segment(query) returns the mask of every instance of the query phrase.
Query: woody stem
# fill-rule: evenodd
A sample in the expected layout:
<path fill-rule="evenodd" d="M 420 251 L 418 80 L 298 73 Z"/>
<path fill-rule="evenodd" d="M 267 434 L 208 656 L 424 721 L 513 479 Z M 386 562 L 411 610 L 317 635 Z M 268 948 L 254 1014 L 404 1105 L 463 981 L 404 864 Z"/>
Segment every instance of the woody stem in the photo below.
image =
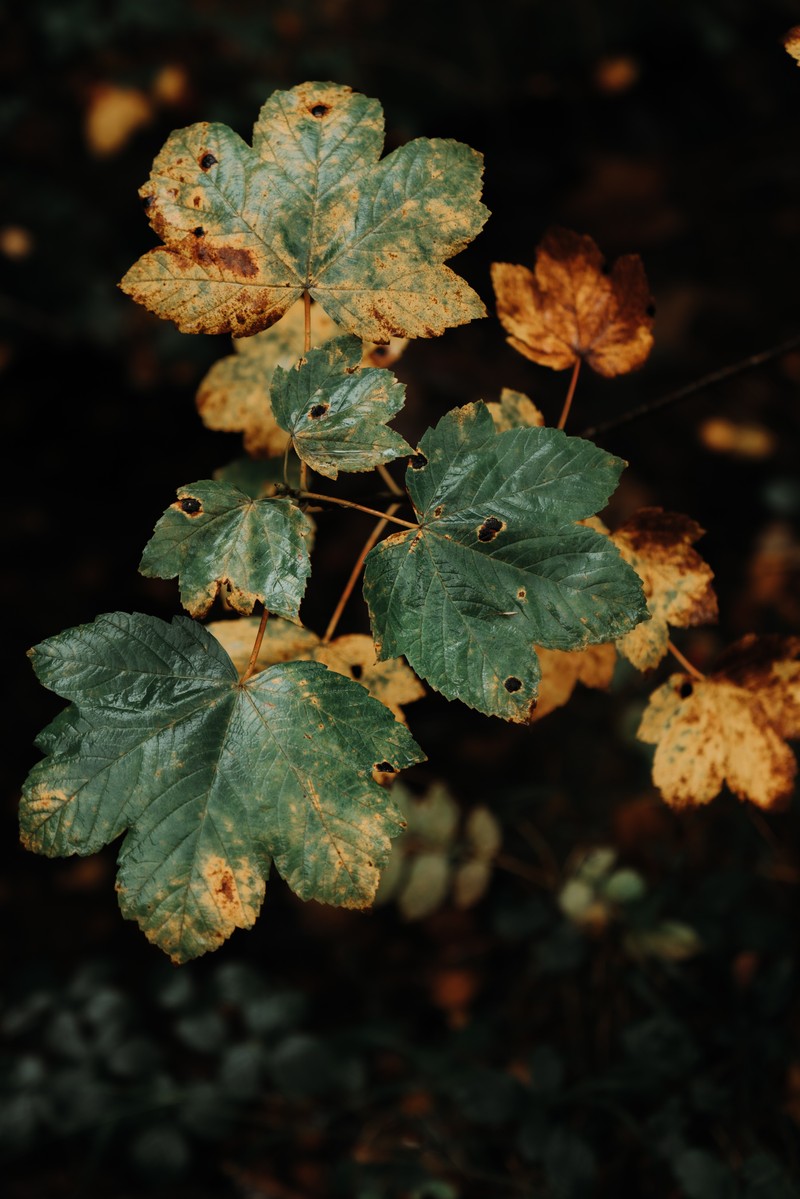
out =
<path fill-rule="evenodd" d="M 563 430 L 565 426 L 572 405 L 582 360 L 579 356 L 575 362 L 573 369 L 567 394 L 557 426 L 558 430 Z"/>
<path fill-rule="evenodd" d="M 685 670 L 695 678 L 702 681 L 706 676 L 686 658 L 670 639 L 667 644 L 669 650 L 679 663 L 683 666 Z"/>
<path fill-rule="evenodd" d="M 418 531 L 420 526 L 416 523 L 409 522 L 367 506 L 351 501 L 328 495 L 300 490 L 297 494 L 299 499 L 308 499 L 320 501 L 359 511 L 408 529 Z"/>
<path fill-rule="evenodd" d="M 334 611 L 322 639 L 323 643 L 328 643 L 331 639 L 344 609 L 350 597 L 362 570 L 366 557 L 386 527 L 394 513 L 398 510 L 400 504 L 393 504 L 388 508 L 384 517 L 376 524 L 361 550 L 347 582 Z"/>
<path fill-rule="evenodd" d="M 247 681 L 255 671 L 256 664 L 261 647 L 267 623 L 269 612 L 264 607 L 252 651 L 247 665 L 239 680 L 240 685 Z"/>

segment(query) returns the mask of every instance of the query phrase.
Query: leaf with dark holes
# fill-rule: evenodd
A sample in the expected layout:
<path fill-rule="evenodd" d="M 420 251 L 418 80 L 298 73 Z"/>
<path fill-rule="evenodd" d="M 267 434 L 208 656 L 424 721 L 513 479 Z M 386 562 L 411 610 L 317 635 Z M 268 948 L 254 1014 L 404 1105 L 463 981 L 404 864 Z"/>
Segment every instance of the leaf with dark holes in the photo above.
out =
<path fill-rule="evenodd" d="M 178 499 L 161 517 L 144 551 L 139 569 L 146 577 L 179 578 L 182 605 L 195 617 L 206 614 L 224 582 L 226 601 L 238 611 L 249 615 L 258 600 L 274 613 L 296 620 L 310 570 L 308 542 L 314 531 L 309 519 L 291 500 L 280 498 L 254 499 L 229 483 L 207 480 L 179 489 Z"/>
<path fill-rule="evenodd" d="M 365 471 L 410 453 L 412 449 L 399 434 L 385 425 L 400 410 L 404 402 L 405 388 L 387 369 L 360 366 L 363 347 L 358 339 L 346 336 L 334 339 L 311 351 L 288 370 L 276 366 L 272 381 L 272 409 L 278 424 L 290 434 L 295 452 L 316 471 L 329 478 L 336 478 L 339 471 Z"/>
<path fill-rule="evenodd" d="M 520 722 L 529 721 L 536 698 L 540 673 L 534 646 L 573 649 L 614 639 L 647 617 L 640 581 L 607 537 L 575 522 L 604 506 L 625 464 L 592 444 L 554 429 L 519 427 L 498 434 L 486 406 L 479 402 L 448 413 L 421 441 L 420 450 L 428 461 L 422 470 L 408 469 L 405 481 L 420 522 L 420 530 L 394 534 L 375 547 L 367 557 L 364 591 L 380 656 L 405 655 L 414 672 L 449 698 L 456 698 L 485 713 Z"/>
<path fill-rule="evenodd" d="M 404 824 L 387 790 L 372 781 L 373 764 L 389 762 L 397 771 L 425 757 L 405 728 L 361 686 L 314 662 L 290 662 L 270 668 L 240 684 L 232 661 L 205 628 L 181 616 L 169 624 L 148 615 L 113 613 L 43 642 L 30 652 L 42 684 L 72 702 L 41 735 L 38 744 L 48 755 L 27 776 L 20 813 L 22 840 L 29 849 L 50 856 L 93 853 L 122 835 L 117 888 L 122 914 L 137 921 L 147 937 L 180 963 L 216 948 L 237 928 L 251 928 L 260 910 L 271 862 L 299 897 L 358 909 L 371 904 L 394 837 Z"/>
<path fill-rule="evenodd" d="M 174 321 L 183 332 L 253 334 L 277 322 L 304 293 L 309 293 L 344 330 L 362 339 L 384 343 L 394 336 L 427 338 L 486 314 L 473 289 L 444 264 L 474 239 L 489 214 L 480 201 L 482 157 L 455 140 L 419 138 L 399 147 L 382 160 L 383 114 L 378 102 L 336 84 L 313 82 L 275 93 L 264 104 L 254 129 L 252 148 L 226 125 L 199 123 L 171 134 L 140 194 L 152 198 L 147 217 L 165 246 L 148 251 L 126 274 L 120 287 L 155 314 Z M 206 234 L 201 241 L 191 235 L 200 218 Z"/>

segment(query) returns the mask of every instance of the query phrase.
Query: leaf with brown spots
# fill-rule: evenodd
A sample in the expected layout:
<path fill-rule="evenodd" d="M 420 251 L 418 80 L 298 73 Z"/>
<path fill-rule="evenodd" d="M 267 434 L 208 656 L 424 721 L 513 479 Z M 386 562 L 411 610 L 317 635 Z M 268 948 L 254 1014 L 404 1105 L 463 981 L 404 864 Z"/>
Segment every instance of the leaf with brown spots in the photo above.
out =
<path fill-rule="evenodd" d="M 680 514 L 665 512 L 659 508 L 643 508 L 611 536 L 622 556 L 641 578 L 651 619 L 637 627 L 616 643 L 619 650 L 639 671 L 656 667 L 668 651 L 669 626 L 686 627 L 715 622 L 718 614 L 716 596 L 712 587 L 713 572 L 692 546 L 705 532 L 696 522 Z"/>
<path fill-rule="evenodd" d="M 121 837 L 117 891 L 124 916 L 137 920 L 147 937 L 179 963 L 216 948 L 237 928 L 249 928 L 258 916 L 271 863 L 299 897 L 358 909 L 372 903 L 392 838 L 403 828 L 402 818 L 388 791 L 372 780 L 374 764 L 387 762 L 396 772 L 424 757 L 406 729 L 362 687 L 315 662 L 287 662 L 269 668 L 241 683 L 235 666 L 218 642 L 200 625 L 180 616 L 170 624 L 139 614 L 112 613 L 39 644 L 30 654 L 40 680 L 72 703 L 42 734 L 37 744 L 47 754 L 26 779 L 20 814 L 21 838 L 29 849 L 50 856 L 86 855 Z"/>
<path fill-rule="evenodd" d="M 182 604 L 194 617 L 206 614 L 221 588 L 228 603 L 237 611 L 249 615 L 258 600 L 269 610 L 295 620 L 310 572 L 309 541 L 314 531 L 306 515 L 289 499 L 273 498 L 255 500 L 228 483 L 206 480 L 178 489 L 178 498 L 161 517 L 143 554 L 139 569 L 145 577 L 179 578 Z"/>
<path fill-rule="evenodd" d="M 602 255 L 592 238 L 558 227 L 548 230 L 538 247 L 535 269 L 506 263 L 493 263 L 492 276 L 497 302 L 497 313 L 512 346 L 527 358 L 556 370 L 567 369 L 581 358 L 602 376 L 611 377 L 642 367 L 652 347 L 652 302 L 640 256 L 628 254 L 617 259 L 609 273 L 604 272 Z"/>
<path fill-rule="evenodd" d="M 425 693 L 420 681 L 401 658 L 378 662 L 372 637 L 360 634 L 347 634 L 325 644 L 311 630 L 274 617 L 268 621 L 255 666 L 257 672 L 277 663 L 293 660 L 314 660 L 358 682 L 376 699 L 387 707 L 399 721 L 406 722 L 402 706 L 422 698 Z M 213 621 L 206 627 L 221 643 L 239 670 L 243 672 L 248 663 L 259 622 L 255 617 L 250 619 Z"/>
<path fill-rule="evenodd" d="M 537 696 L 540 672 L 534 646 L 572 650 L 614 639 L 647 617 L 640 581 L 608 538 L 576 523 L 605 505 L 624 464 L 591 443 L 554 429 L 519 427 L 498 433 L 486 405 L 478 402 L 450 412 L 424 436 L 406 474 L 406 485 L 419 521 L 419 529 L 394 534 L 378 544 L 367 556 L 364 587 L 379 657 L 405 656 L 415 673 L 449 698 L 457 698 L 482 712 L 522 723 L 528 722 Z"/>
<path fill-rule="evenodd" d="M 676 673 L 652 695 L 638 731 L 639 739 L 657 745 L 653 767 L 653 780 L 667 802 L 676 806 L 707 803 L 719 793 L 724 783 L 738 796 L 764 808 L 781 806 L 791 795 L 798 764 L 784 739 L 800 737 L 800 637 L 758 637 L 749 635 L 727 650 L 714 674 L 700 680 Z"/>
<path fill-rule="evenodd" d="M 607 643 L 588 647 L 584 650 L 568 651 L 553 650 L 537 647 L 536 651 L 541 669 L 538 701 L 531 717 L 532 721 L 537 721 L 556 709 L 567 704 L 578 682 L 593 689 L 607 690 L 611 683 L 617 659 L 615 645 Z"/>
<path fill-rule="evenodd" d="M 253 334 L 277 322 L 305 292 L 341 327 L 364 341 L 385 342 L 392 337 L 428 337 L 486 314 L 479 296 L 443 262 L 465 248 L 481 229 L 489 213 L 480 202 L 482 156 L 453 140 L 420 138 L 403 145 L 379 161 L 383 143 L 383 114 L 378 102 L 337 84 L 315 82 L 276 92 L 265 102 L 255 126 L 252 148 L 225 125 L 200 123 L 172 134 L 155 161 L 151 176 L 140 192 L 151 224 L 165 246 L 148 252 L 127 272 L 120 287 L 157 315 L 173 320 L 183 332 Z"/>
<path fill-rule="evenodd" d="M 357 339 L 343 335 L 311 350 L 290 369 L 276 367 L 272 387 L 272 409 L 278 424 L 290 434 L 293 447 L 300 459 L 324 476 L 335 479 L 340 471 L 365 471 L 414 452 L 399 434 L 386 425 L 404 404 L 405 388 L 389 370 L 361 366 L 362 346 Z"/>
<path fill-rule="evenodd" d="M 219 360 L 206 375 L 197 391 L 196 404 L 203 421 L 210 429 L 243 432 L 244 449 L 254 457 L 281 456 L 290 437 L 275 421 L 270 400 L 272 378 L 276 367 L 287 368 L 293 366 L 304 350 L 304 305 L 300 301 L 290 308 L 284 319 L 274 326 L 253 336 L 233 339 L 233 353 Z M 400 357 L 408 339 L 393 338 L 389 345 L 377 346 L 371 342 L 362 343 L 362 366 L 388 367 Z M 310 313 L 312 346 L 318 347 L 340 333 L 340 329 L 327 315 L 319 304 L 312 304 Z"/>

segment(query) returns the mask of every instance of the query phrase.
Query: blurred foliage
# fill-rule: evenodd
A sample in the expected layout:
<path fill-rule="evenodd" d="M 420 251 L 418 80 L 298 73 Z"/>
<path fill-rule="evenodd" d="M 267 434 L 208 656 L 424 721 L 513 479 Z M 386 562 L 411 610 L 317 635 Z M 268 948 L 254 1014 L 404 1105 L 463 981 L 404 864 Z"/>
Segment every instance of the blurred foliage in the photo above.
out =
<path fill-rule="evenodd" d="M 628 0 L 513 0 L 499 7 L 468 0 L 456 10 L 415 0 L 194 0 L 38 0 L 0 12 L 0 132 L 4 145 L 0 229 L 0 431 L 14 518 L 4 522 L 3 590 L 13 703 L 4 728 L 0 1124 L 5 1184 L 12 1198 L 160 1194 L 171 1199 L 440 1199 L 644 1195 L 653 1199 L 786 1199 L 800 1194 L 800 955 L 797 936 L 798 814 L 749 815 L 729 794 L 691 816 L 664 811 L 648 788 L 647 749 L 633 740 L 647 691 L 620 665 L 610 696 L 584 693 L 531 729 L 510 729 L 432 697 L 414 706 L 412 726 L 432 757 L 406 784 L 415 801 L 441 786 L 460 810 L 447 866 L 459 863 L 469 811 L 489 807 L 503 834 L 486 893 L 469 909 L 443 894 L 423 919 L 404 921 L 393 902 L 367 916 L 298 905 L 277 886 L 256 931 L 236 938 L 223 961 L 160 969 L 106 896 L 113 853 L 57 865 L 16 853 L 15 807 L 36 731 L 55 713 L 35 687 L 22 651 L 45 636 L 116 607 L 172 615 L 174 590 L 136 576 L 136 562 L 157 517 L 182 479 L 205 477 L 239 453 L 239 438 L 202 428 L 193 395 L 209 365 L 231 350 L 227 339 L 184 337 L 126 301 L 114 285 L 132 260 L 154 243 L 135 194 L 168 132 L 197 120 L 221 120 L 249 137 L 253 111 L 273 89 L 327 77 L 382 99 L 390 148 L 416 135 L 456 137 L 485 152 L 489 225 L 457 267 L 488 302 L 490 261 L 528 261 L 545 226 L 558 222 L 591 234 L 610 254 L 641 253 L 657 302 L 654 352 L 644 371 L 615 385 L 581 379 L 573 428 L 610 417 L 796 331 L 800 188 L 795 146 L 800 76 L 779 41 L 798 13 L 791 0 L 635 4 Z M 689 651 L 700 664 L 742 633 L 797 631 L 800 491 L 797 480 L 798 354 L 616 432 L 606 446 L 630 460 L 617 519 L 646 503 L 689 513 L 708 531 L 702 554 L 714 567 L 723 619 L 718 633 L 692 633 Z M 530 394 L 552 422 L 563 401 L 563 380 L 515 359 L 495 319 L 409 349 L 397 371 L 407 384 L 410 442 L 445 409 L 513 387 Z M 306 621 L 322 629 L 365 534 L 316 561 Z"/>

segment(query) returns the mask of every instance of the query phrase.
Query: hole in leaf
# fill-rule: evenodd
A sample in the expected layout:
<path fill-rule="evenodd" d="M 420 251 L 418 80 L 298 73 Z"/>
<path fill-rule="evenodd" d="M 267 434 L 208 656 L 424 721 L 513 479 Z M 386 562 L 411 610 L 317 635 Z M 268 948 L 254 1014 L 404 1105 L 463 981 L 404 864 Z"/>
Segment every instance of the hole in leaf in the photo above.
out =
<path fill-rule="evenodd" d="M 308 414 L 310 418 L 317 419 L 321 418 L 328 410 L 328 404 L 316 404 L 310 409 Z"/>
<path fill-rule="evenodd" d="M 193 231 L 193 235 L 197 238 L 201 238 L 204 236 L 205 232 L 204 228 L 201 226 L 197 226 Z"/>
<path fill-rule="evenodd" d="M 410 458 L 409 464 L 412 469 L 417 470 L 421 470 L 427 465 L 428 461 L 427 457 L 423 454 L 418 452 Z"/>
<path fill-rule="evenodd" d="M 200 501 L 193 497 L 188 496 L 180 498 L 179 506 L 184 513 L 188 515 L 196 515 L 202 511 L 202 505 Z"/>
<path fill-rule="evenodd" d="M 311 115 L 317 118 L 323 118 L 330 110 L 330 106 L 323 103 L 316 103 L 310 109 Z"/>
<path fill-rule="evenodd" d="M 351 666 L 351 670 L 353 678 L 357 680 L 361 679 L 363 672 L 363 667 L 359 664 L 354 664 Z"/>
<path fill-rule="evenodd" d="M 379 361 L 385 358 L 389 355 L 389 347 L 385 345 L 376 345 L 371 352 L 369 356 L 371 360 L 375 361 L 375 360 Z"/>
<path fill-rule="evenodd" d="M 693 693 L 693 684 L 687 680 L 680 685 L 679 692 L 680 697 L 684 699 L 690 697 Z"/>
<path fill-rule="evenodd" d="M 217 158 L 209 152 L 208 152 L 200 157 L 199 162 L 200 167 L 205 171 L 218 162 Z"/>
<path fill-rule="evenodd" d="M 479 541 L 484 542 L 489 542 L 505 527 L 504 522 L 493 516 L 487 518 L 479 528 L 477 534 Z"/>
<path fill-rule="evenodd" d="M 515 676 L 510 676 L 504 681 L 504 686 L 507 691 L 511 693 L 517 692 L 522 686 L 521 680 Z"/>
<path fill-rule="evenodd" d="M 382 762 L 375 764 L 374 770 L 375 769 L 380 772 L 390 772 L 394 773 L 395 769 L 392 764 L 386 761 L 382 761 Z"/>

